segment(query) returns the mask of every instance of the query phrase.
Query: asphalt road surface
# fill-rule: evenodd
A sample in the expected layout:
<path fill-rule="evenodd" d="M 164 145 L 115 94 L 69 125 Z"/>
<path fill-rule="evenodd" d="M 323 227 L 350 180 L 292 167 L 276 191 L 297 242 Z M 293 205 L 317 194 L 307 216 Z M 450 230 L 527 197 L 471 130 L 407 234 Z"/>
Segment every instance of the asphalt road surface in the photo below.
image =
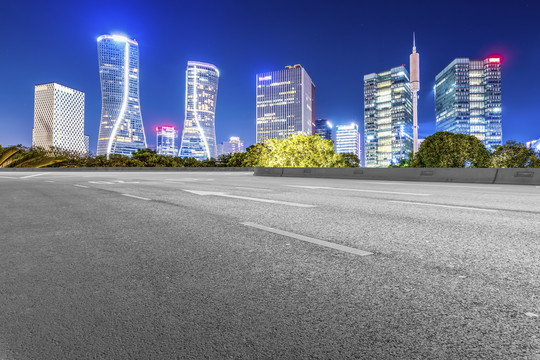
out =
<path fill-rule="evenodd" d="M 0 359 L 500 359 L 540 359 L 540 188 L 535 186 L 402 182 L 296 178 L 254 177 L 252 173 L 224 172 L 0 172 Z"/>

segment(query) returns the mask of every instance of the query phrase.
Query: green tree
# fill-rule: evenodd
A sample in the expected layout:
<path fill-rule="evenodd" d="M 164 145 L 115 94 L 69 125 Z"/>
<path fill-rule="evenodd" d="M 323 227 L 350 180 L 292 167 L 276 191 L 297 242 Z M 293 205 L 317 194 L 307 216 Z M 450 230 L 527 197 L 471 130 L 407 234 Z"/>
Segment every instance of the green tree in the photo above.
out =
<path fill-rule="evenodd" d="M 282 139 L 270 139 L 266 141 L 265 146 L 268 150 L 262 153 L 260 157 L 259 166 L 274 167 L 357 167 L 359 162 L 358 157 L 352 154 L 338 154 L 333 150 L 334 145 L 332 140 L 327 140 L 323 139 L 318 135 L 293 134 L 286 138 Z"/>
<path fill-rule="evenodd" d="M 38 147 L 32 148 L 23 147 L 21 144 L 16 146 L 12 146 L 5 148 L 0 147 L 0 168 L 39 168 L 48 166 L 59 163 L 65 162 L 69 158 L 63 155 L 55 155 L 50 151 Z"/>
<path fill-rule="evenodd" d="M 411 161 L 410 167 L 454 168 L 462 168 L 467 167 L 484 168 L 491 166 L 491 157 L 489 152 L 485 147 L 483 143 L 475 137 L 463 134 L 456 134 L 448 132 L 438 132 L 425 139 L 416 155 Z"/>
<path fill-rule="evenodd" d="M 249 146 L 246 150 L 246 152 L 242 162 L 242 167 L 248 167 L 265 166 L 263 160 L 267 155 L 270 151 L 269 147 L 265 144 L 259 143 Z M 242 156 L 234 154 L 235 160 Z"/>
<path fill-rule="evenodd" d="M 492 167 L 499 168 L 523 168 L 540 167 L 540 160 L 533 149 L 528 148 L 523 144 L 509 139 L 504 145 L 495 146 L 492 153 L 491 160 Z"/>
<path fill-rule="evenodd" d="M 247 157 L 247 153 L 245 152 L 237 152 L 232 155 L 229 159 L 226 164 L 227 167 L 244 167 L 246 162 Z"/>

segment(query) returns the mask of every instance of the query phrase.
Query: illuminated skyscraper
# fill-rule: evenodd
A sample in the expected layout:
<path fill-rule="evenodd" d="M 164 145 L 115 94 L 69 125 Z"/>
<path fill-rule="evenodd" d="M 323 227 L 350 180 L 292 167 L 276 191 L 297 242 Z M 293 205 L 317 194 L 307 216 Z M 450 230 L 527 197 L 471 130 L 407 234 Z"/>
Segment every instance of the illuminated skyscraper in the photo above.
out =
<path fill-rule="evenodd" d="M 220 144 L 218 144 L 218 155 L 231 154 L 233 154 L 239 152 L 245 152 L 244 141 L 242 140 L 238 137 L 230 137 L 229 141 L 225 141 Z"/>
<path fill-rule="evenodd" d="M 193 61 L 189 61 L 187 66 L 186 79 L 185 119 L 181 145 L 179 156 L 184 157 L 191 157 L 202 161 L 209 158 L 217 158 L 217 151 L 215 131 L 215 114 L 218 88 L 219 72 L 216 66 L 211 64 Z"/>
<path fill-rule="evenodd" d="M 137 42 L 120 35 L 103 35 L 98 38 L 98 53 L 102 98 L 102 111 L 97 151 L 97 155 L 121 154 L 130 155 L 138 149 L 146 147 L 146 142 L 140 107 L 139 94 L 139 50 Z"/>
<path fill-rule="evenodd" d="M 502 143 L 501 89 L 501 59 L 497 57 L 492 57 L 482 60 L 471 60 L 467 58 L 458 58 L 453 61 L 436 76 L 435 92 L 436 122 L 437 131 L 446 131 L 476 136 L 489 149 Z"/>
<path fill-rule="evenodd" d="M 392 163 L 396 163 L 407 156 L 413 149 L 413 130 L 412 95 L 408 71 L 403 65 L 384 72 L 364 75 L 364 158 L 366 167 L 387 167 Z"/>
<path fill-rule="evenodd" d="M 420 90 L 419 65 L 419 55 L 416 51 L 415 40 L 415 36 L 413 32 L 413 45 L 412 52 L 410 55 L 410 85 L 412 93 L 413 119 L 413 152 L 415 155 L 418 150 L 418 91 Z"/>
<path fill-rule="evenodd" d="M 332 140 L 332 125 L 328 120 L 324 119 L 319 119 L 315 120 L 315 134 L 319 135 L 322 139 L 331 140 Z"/>
<path fill-rule="evenodd" d="M 156 127 L 156 134 L 157 138 L 156 145 L 156 151 L 158 155 L 174 156 L 178 156 L 178 145 L 177 147 L 178 139 L 178 131 L 175 127 L 171 126 L 162 126 L 160 127 Z"/>
<path fill-rule="evenodd" d="M 360 137 L 358 125 L 354 123 L 348 125 L 336 125 L 336 134 L 335 151 L 338 153 L 352 153 L 356 155 L 360 158 Z"/>
<path fill-rule="evenodd" d="M 257 142 L 263 142 L 267 139 L 272 138 L 282 139 L 292 134 L 303 133 L 309 135 L 314 134 L 315 120 L 315 86 L 304 68 L 299 65 L 288 66 L 283 70 L 258 74 L 256 76 L 256 132 Z"/>
<path fill-rule="evenodd" d="M 88 154 L 88 138 L 84 133 L 84 125 L 85 93 L 56 83 L 48 83 L 35 86 L 34 115 L 34 124 L 32 142 L 32 147 L 42 147 L 47 149 L 52 147 L 81 154 Z"/>

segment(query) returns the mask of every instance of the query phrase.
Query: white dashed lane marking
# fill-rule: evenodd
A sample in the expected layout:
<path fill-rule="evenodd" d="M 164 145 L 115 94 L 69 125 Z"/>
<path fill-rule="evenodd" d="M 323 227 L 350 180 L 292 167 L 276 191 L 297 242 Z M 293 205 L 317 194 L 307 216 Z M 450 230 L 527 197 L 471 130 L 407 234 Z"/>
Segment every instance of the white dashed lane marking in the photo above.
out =
<path fill-rule="evenodd" d="M 136 196 L 137 195 L 125 194 L 120 194 L 123 196 L 134 198 L 147 201 L 149 201 L 152 199 Z"/>
<path fill-rule="evenodd" d="M 430 196 L 431 194 L 420 193 L 398 192 L 391 191 L 373 190 L 356 189 L 346 188 L 329 187 L 321 186 L 313 186 L 293 185 L 286 185 L 284 186 L 292 187 L 310 189 L 334 190 L 345 191 L 356 192 L 375 193 L 394 194 L 401 195 L 424 196 Z"/>
<path fill-rule="evenodd" d="M 222 197 L 239 199 L 253 201 L 291 206 L 309 208 L 316 207 L 316 205 L 312 205 L 297 203 L 283 201 L 267 199 L 255 198 L 228 194 L 220 192 L 199 191 L 191 190 L 183 190 L 197 195 L 208 196 L 217 196 Z"/>
<path fill-rule="evenodd" d="M 243 223 L 243 225 L 255 228 L 269 232 L 292 238 L 306 242 L 349 253 L 357 255 L 362 256 L 372 255 L 373 253 L 361 250 L 346 246 L 333 243 L 326 241 L 313 238 L 302 235 L 297 234 L 282 230 L 272 228 L 254 223 L 248 222 Z"/>
<path fill-rule="evenodd" d="M 39 173 L 37 174 L 29 175 L 21 177 L 21 179 L 32 178 L 30 177 L 35 177 L 47 174 L 49 173 Z"/>
<path fill-rule="evenodd" d="M 406 204 L 410 204 L 423 206 L 442 207 L 448 208 L 461 209 L 479 211 L 493 212 L 497 212 L 499 210 L 492 209 L 476 208 L 474 207 L 462 206 L 446 205 L 438 204 L 422 203 L 418 202 L 404 201 L 390 200 L 390 202 Z"/>

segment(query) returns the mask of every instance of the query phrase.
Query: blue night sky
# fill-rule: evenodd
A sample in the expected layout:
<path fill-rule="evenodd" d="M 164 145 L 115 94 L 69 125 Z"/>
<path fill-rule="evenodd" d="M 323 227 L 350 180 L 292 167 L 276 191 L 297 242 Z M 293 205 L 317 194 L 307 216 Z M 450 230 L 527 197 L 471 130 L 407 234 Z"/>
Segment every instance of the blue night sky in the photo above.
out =
<path fill-rule="evenodd" d="M 282 69 L 285 65 L 302 64 L 316 84 L 316 117 L 329 119 L 335 124 L 363 121 L 363 75 L 408 63 L 411 50 L 411 33 L 416 30 L 418 51 L 421 57 L 421 83 L 419 112 L 420 138 L 435 132 L 433 88 L 435 75 L 456 57 L 482 58 L 497 54 L 502 55 L 503 140 L 529 141 L 540 137 L 540 96 L 536 85 L 540 83 L 540 31 L 537 27 L 540 4 L 536 0 L 490 1 L 417 1 L 417 9 L 407 8 L 411 1 L 340 1 L 185 1 L 21 1 L 1 0 L 0 5 L 0 31 L 3 35 L 0 56 L 2 86 L 0 92 L 0 145 L 32 144 L 34 84 L 56 81 L 86 93 L 85 128 L 90 138 L 90 150 L 96 152 L 101 106 L 96 38 L 101 34 L 122 33 L 138 41 L 140 49 L 140 95 L 143 120 L 149 146 L 155 145 L 154 126 L 170 124 L 182 129 L 184 113 L 185 69 L 188 59 L 213 63 L 221 70 L 216 115 L 216 135 L 219 143 L 233 136 L 240 136 L 249 145 L 255 142 L 255 74 Z"/>

